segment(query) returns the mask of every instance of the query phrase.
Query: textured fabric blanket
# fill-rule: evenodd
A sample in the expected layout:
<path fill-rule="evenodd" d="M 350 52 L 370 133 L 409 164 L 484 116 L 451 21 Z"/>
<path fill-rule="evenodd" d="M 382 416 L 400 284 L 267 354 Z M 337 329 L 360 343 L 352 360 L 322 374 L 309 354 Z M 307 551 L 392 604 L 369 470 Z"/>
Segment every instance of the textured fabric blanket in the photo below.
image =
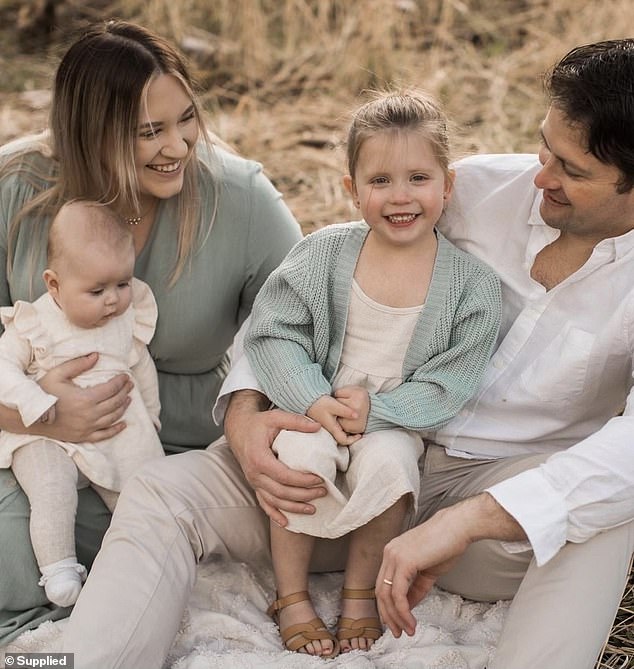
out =
<path fill-rule="evenodd" d="M 388 630 L 369 652 L 355 651 L 328 661 L 284 650 L 275 623 L 264 613 L 274 594 L 273 576 L 269 568 L 256 569 L 240 563 L 217 560 L 201 565 L 191 600 L 165 666 L 174 669 L 318 669 L 483 669 L 495 645 L 508 606 L 506 602 L 491 604 L 474 603 L 436 589 L 414 610 L 419 624 L 414 636 L 395 639 Z M 311 575 L 310 589 L 318 612 L 329 627 L 335 624 L 339 610 L 339 593 L 342 583 L 342 573 Z M 2 650 L 9 652 L 56 652 L 66 620 L 55 622 L 46 622 L 37 629 L 25 633 Z M 157 669 L 151 667 L 133 669 Z"/>

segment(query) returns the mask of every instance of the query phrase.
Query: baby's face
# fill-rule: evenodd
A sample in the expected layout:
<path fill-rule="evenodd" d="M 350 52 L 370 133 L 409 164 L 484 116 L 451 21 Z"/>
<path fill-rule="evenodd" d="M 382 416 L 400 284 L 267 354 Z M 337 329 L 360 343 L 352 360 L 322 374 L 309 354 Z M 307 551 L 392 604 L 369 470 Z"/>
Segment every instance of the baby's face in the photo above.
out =
<path fill-rule="evenodd" d="M 58 280 L 55 289 L 49 291 L 70 322 L 81 328 L 92 328 L 104 325 L 111 319 L 124 313 L 132 302 L 131 284 L 135 260 L 134 247 L 114 248 L 105 243 L 90 244 L 85 250 L 82 259 L 73 254 L 57 272 Z"/>

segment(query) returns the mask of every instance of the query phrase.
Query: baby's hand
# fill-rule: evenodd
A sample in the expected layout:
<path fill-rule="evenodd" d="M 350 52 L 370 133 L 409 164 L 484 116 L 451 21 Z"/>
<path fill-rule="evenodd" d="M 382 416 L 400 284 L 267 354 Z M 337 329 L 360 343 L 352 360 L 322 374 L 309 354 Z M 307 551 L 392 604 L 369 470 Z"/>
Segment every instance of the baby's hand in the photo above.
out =
<path fill-rule="evenodd" d="M 334 398 L 327 395 L 323 395 L 313 403 L 306 413 L 306 415 L 317 422 L 332 435 L 339 445 L 349 446 L 360 438 L 360 436 L 348 434 L 342 428 L 340 424 L 340 420 L 353 420 L 357 417 L 355 410 L 338 401 Z"/>
<path fill-rule="evenodd" d="M 341 427 L 347 434 L 361 434 L 365 432 L 370 408 L 370 400 L 368 391 L 360 386 L 352 385 L 340 388 L 336 390 L 334 396 L 341 403 L 354 410 L 358 416 L 354 419 L 342 418 L 338 421 Z"/>

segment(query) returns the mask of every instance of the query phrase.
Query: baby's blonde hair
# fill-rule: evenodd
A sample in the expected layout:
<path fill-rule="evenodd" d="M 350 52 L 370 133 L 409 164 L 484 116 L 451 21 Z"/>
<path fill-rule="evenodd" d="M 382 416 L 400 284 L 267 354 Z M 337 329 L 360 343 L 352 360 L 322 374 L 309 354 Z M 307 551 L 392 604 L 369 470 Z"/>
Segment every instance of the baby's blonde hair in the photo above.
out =
<path fill-rule="evenodd" d="M 72 233 L 74 241 L 78 239 L 86 243 L 92 241 L 102 242 L 117 250 L 129 246 L 134 247 L 134 238 L 130 228 L 121 217 L 108 207 L 95 201 L 77 199 L 68 202 L 62 206 L 50 225 L 47 244 L 47 265 L 51 267 L 64 259 L 66 236 Z M 68 217 L 70 213 L 76 214 L 72 217 Z"/>

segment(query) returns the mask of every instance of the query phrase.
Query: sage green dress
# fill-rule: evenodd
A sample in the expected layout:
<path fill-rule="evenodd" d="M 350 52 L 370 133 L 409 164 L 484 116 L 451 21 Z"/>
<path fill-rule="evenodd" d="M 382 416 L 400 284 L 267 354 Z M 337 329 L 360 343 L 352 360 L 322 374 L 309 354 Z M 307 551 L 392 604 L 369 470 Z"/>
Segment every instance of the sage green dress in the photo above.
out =
<path fill-rule="evenodd" d="M 159 374 L 162 430 L 160 436 L 167 454 L 193 448 L 204 448 L 221 433 L 212 420 L 211 409 L 229 366 L 227 351 L 239 326 L 250 312 L 255 295 L 271 270 L 277 266 L 292 245 L 301 238 L 300 228 L 279 194 L 263 173 L 260 165 L 215 148 L 212 155 L 202 146 L 198 148 L 198 159 L 212 170 L 200 169 L 202 213 L 206 220 L 211 219 L 217 201 L 217 213 L 210 233 L 198 246 L 183 273 L 172 287 L 168 287 L 168 278 L 176 257 L 178 222 L 175 201 L 162 201 L 150 236 L 136 261 L 135 275 L 152 286 L 159 312 L 156 333 L 149 347 Z M 0 471 L 0 646 L 45 620 L 63 618 L 70 612 L 48 603 L 38 582 L 39 572 L 32 552 L 28 529 L 29 505 L 9 469 Z M 41 254 L 34 262 L 29 259 L 34 237 L 45 237 L 47 225 L 37 226 L 27 219 L 21 226 L 12 261 L 12 275 L 7 276 L 8 226 L 17 210 L 32 197 L 39 177 L 31 171 L 14 173 L 0 181 L 0 306 L 12 305 L 16 300 L 33 300 L 45 290 L 41 277 L 45 262 L 45 240 L 40 239 Z M 109 522 L 109 513 L 91 489 L 81 490 L 76 529 L 78 560 L 90 566 Z M 55 169 L 53 161 L 39 154 L 30 154 L 29 160 L 41 176 Z M 24 143 L 17 142 L 0 149 L 0 164 Z"/>

